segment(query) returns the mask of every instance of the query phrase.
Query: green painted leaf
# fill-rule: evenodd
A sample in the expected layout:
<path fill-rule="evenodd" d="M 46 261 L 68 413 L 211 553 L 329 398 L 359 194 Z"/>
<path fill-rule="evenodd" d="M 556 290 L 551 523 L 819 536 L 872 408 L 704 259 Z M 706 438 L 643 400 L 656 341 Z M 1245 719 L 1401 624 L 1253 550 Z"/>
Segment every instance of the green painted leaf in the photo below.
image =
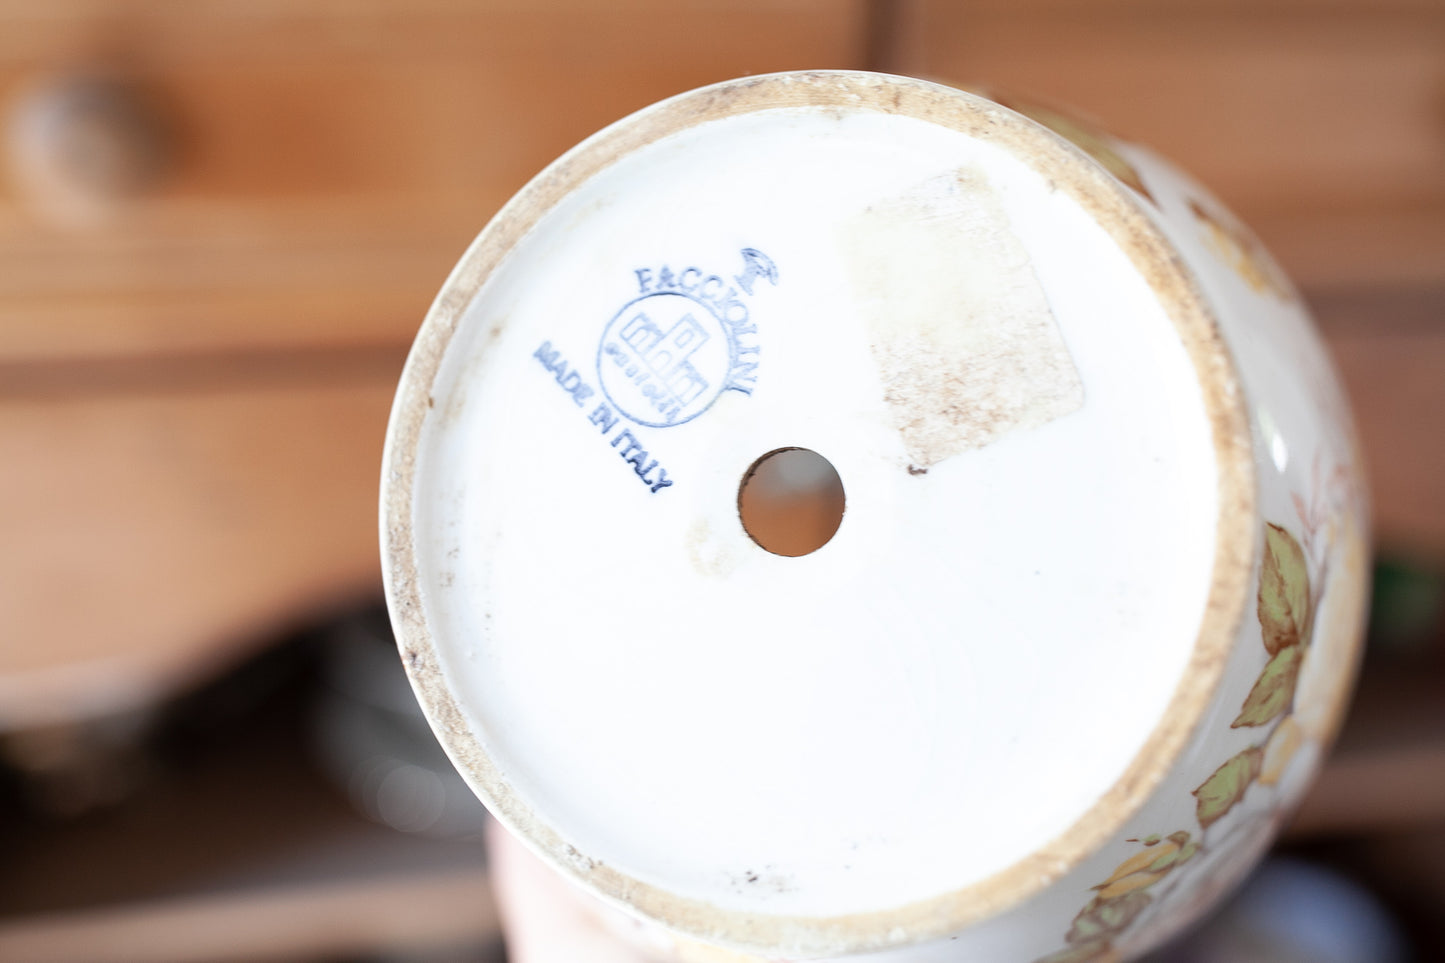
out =
<path fill-rule="evenodd" d="M 1112 944 L 1106 938 L 1083 944 L 1071 946 L 1049 956 L 1039 959 L 1034 963 L 1101 963 L 1106 960 L 1117 959 L 1112 955 Z"/>
<path fill-rule="evenodd" d="M 1222 817 L 1242 799 L 1251 783 L 1257 778 L 1262 766 L 1263 752 L 1262 748 L 1250 748 L 1234 756 L 1217 769 L 1193 794 L 1196 798 L 1196 814 L 1202 828 L 1206 828 Z"/>
<path fill-rule="evenodd" d="M 1091 941 L 1116 935 L 1133 922 L 1153 899 L 1146 892 L 1136 890 L 1119 897 L 1107 900 L 1096 898 L 1090 901 L 1075 918 L 1066 939 L 1070 944 L 1083 944 Z"/>
<path fill-rule="evenodd" d="M 1265 550 L 1258 592 L 1258 616 L 1262 629 L 1264 645 L 1271 655 L 1307 640 L 1306 633 L 1309 621 L 1309 580 L 1304 553 L 1298 541 L 1282 527 L 1267 522 L 1265 533 Z"/>
<path fill-rule="evenodd" d="M 1292 646 L 1278 652 L 1266 665 L 1259 678 L 1249 694 L 1238 717 L 1231 724 L 1231 728 L 1263 726 L 1291 708 L 1303 656 L 1303 647 Z"/>

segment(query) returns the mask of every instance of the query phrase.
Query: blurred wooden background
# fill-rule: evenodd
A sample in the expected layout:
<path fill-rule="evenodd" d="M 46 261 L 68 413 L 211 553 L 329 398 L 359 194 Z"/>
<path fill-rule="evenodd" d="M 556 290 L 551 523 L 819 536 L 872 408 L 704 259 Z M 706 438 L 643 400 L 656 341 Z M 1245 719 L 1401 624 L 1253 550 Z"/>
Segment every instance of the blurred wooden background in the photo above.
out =
<path fill-rule="evenodd" d="M 1380 546 L 1434 564 L 1445 557 L 1445 5 L 1436 0 L 377 0 L 349 3 L 320 0 L 0 0 L 0 531 L 0 730 L 29 728 L 148 706 L 215 676 L 290 626 L 379 593 L 375 494 L 387 411 L 409 340 L 453 263 L 500 204 L 553 157 L 596 129 L 661 97 L 740 74 L 813 67 L 857 67 L 988 84 L 1074 106 L 1188 168 L 1258 231 L 1311 301 L 1352 395 L 1370 464 Z M 1445 814 L 1445 739 L 1403 762 L 1387 753 L 1354 758 L 1414 781 L 1409 803 Z M 1348 795 L 1375 775 L 1345 768 L 1329 804 L 1305 812 L 1320 825 L 1347 824 L 1378 801 Z"/>
<path fill-rule="evenodd" d="M 1445 389 L 1445 6 L 1431 0 L 902 0 L 668 1 L 652 0 L 414 0 L 174 3 L 160 0 L 0 0 L 0 95 L 10 160 L 0 210 L 0 726 L 151 699 L 206 675 L 288 622 L 378 589 L 374 499 L 385 415 L 405 348 L 451 264 L 498 206 L 552 157 L 595 129 L 662 96 L 741 73 L 819 66 L 864 67 L 992 84 L 1071 104 L 1187 166 L 1259 231 L 1314 304 L 1360 414 L 1383 543 L 1438 558 L 1445 549 L 1445 448 L 1439 432 Z M 68 169 L 77 142 L 109 146 L 111 172 Z"/>

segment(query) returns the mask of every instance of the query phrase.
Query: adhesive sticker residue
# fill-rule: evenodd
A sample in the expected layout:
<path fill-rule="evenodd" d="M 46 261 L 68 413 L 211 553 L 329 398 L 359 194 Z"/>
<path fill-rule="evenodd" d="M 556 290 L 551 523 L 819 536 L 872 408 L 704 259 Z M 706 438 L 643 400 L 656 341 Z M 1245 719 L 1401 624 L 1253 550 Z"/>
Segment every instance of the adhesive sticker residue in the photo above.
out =
<path fill-rule="evenodd" d="M 995 193 L 981 172 L 965 170 L 930 180 L 896 199 L 873 205 L 844 225 L 843 246 L 891 416 L 916 474 L 960 452 L 986 446 L 1009 433 L 1042 425 L 1083 406 L 1084 389 L 1027 252 L 1013 232 Z"/>

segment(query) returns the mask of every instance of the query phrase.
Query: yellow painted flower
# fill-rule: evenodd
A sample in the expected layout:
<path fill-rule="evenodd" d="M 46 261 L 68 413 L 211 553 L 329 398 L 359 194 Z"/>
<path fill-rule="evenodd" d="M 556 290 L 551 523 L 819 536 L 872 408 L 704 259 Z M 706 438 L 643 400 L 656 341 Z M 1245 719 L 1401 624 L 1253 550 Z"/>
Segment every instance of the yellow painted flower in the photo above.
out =
<path fill-rule="evenodd" d="M 1220 209 L 1211 209 L 1196 201 L 1190 200 L 1191 211 L 1205 230 L 1206 240 L 1216 255 L 1258 293 L 1273 295 L 1285 300 L 1295 299 L 1292 287 L 1281 270 L 1253 234 L 1232 216 Z"/>

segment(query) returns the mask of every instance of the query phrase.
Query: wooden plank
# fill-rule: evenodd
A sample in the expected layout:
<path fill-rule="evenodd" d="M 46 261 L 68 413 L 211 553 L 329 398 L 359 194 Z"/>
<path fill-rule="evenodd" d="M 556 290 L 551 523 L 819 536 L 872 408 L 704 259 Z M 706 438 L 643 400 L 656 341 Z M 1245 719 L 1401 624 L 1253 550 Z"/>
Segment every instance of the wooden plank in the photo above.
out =
<path fill-rule="evenodd" d="M 87 2 L 0 5 L 0 103 L 22 103 L 58 72 L 118 68 L 144 89 L 173 128 L 173 163 L 155 192 L 81 217 L 13 178 L 0 187 L 0 357 L 17 360 L 194 348 L 310 346 L 409 337 L 446 272 L 501 203 L 551 160 L 593 131 L 660 98 L 739 74 L 820 65 L 853 66 L 862 54 L 862 0 L 817 0 L 663 3 L 658 0 L 470 3 L 390 0 L 370 4 Z"/>
<path fill-rule="evenodd" d="M 157 353 L 314 349 L 401 343 L 414 335 L 433 297 L 471 238 L 473 226 L 436 224 L 430 229 L 436 240 L 399 235 L 387 241 L 364 236 L 310 240 L 281 234 L 271 241 L 263 230 L 246 237 L 176 236 L 171 242 L 140 250 L 76 243 L 65 253 L 50 259 L 43 250 L 0 257 L 0 313 L 0 363 L 37 364 L 86 358 L 129 359 Z"/>
<path fill-rule="evenodd" d="M 0 728 L 142 706 L 219 669 L 296 619 L 380 592 L 376 494 L 384 430 L 401 358 L 374 371 L 293 371 L 289 384 L 246 384 L 245 373 L 216 387 L 169 394 L 160 383 L 136 393 L 5 399 L 0 409 L 0 530 L 6 533 L 0 558 Z"/>
<path fill-rule="evenodd" d="M 1388 551 L 1427 560 L 1445 558 L 1445 503 L 1440 496 L 1445 479 L 1445 433 L 1441 429 L 1445 403 L 1445 286 L 1364 288 L 1329 287 L 1310 293 L 1309 301 L 1349 395 L 1366 460 L 1377 545 Z"/>
<path fill-rule="evenodd" d="M 1423 202 L 1406 207 L 1344 210 L 1324 203 L 1316 210 L 1287 213 L 1261 213 L 1250 225 L 1296 283 L 1306 288 L 1321 291 L 1368 288 L 1382 290 L 1392 287 L 1411 289 L 1440 283 L 1445 277 L 1445 205 Z"/>
<path fill-rule="evenodd" d="M 1190 170 L 1245 218 L 1284 238 L 1285 264 L 1306 284 L 1331 281 L 1330 261 L 1349 261 L 1357 279 L 1439 281 L 1445 274 L 1445 230 L 1437 214 L 1445 207 L 1445 126 L 1439 122 L 1439 92 L 1445 84 L 1445 6 L 1276 3 L 1263 8 L 1196 4 L 1056 3 L 961 5 L 941 0 L 904 4 L 898 67 L 906 71 L 989 84 L 1066 103 L 1093 115 L 1121 135 L 1145 143 Z M 1388 244 L 1387 231 L 1361 251 L 1337 233 L 1338 249 L 1296 259 L 1294 250 L 1320 216 L 1365 221 L 1379 213 L 1389 218 L 1424 208 L 1432 215 L 1414 234 L 1430 236 L 1429 251 L 1410 259 L 1405 244 Z"/>
<path fill-rule="evenodd" d="M 0 60 L 40 64 L 105 53 L 201 60 L 221 55 L 255 58 L 307 57 L 336 53 L 391 54 L 416 50 L 526 52 L 553 50 L 593 57 L 610 57 L 622 45 L 654 42 L 706 56 L 706 47 L 737 49 L 742 39 L 750 40 L 760 54 L 852 30 L 861 12 L 829 0 L 567 0 L 378 0 L 367 3 L 338 3 L 333 0 L 47 0 L 0 0 L 0 15 L 9 25 L 0 38 Z"/>
<path fill-rule="evenodd" d="M 324 959 L 469 944 L 483 944 L 500 939 L 500 928 L 485 873 L 453 871 L 392 879 L 333 880 L 239 892 L 187 896 L 138 904 L 56 914 L 0 923 L 0 958 L 35 963 L 182 963 Z"/>
<path fill-rule="evenodd" d="M 1098 16 L 1178 17 L 1184 15 L 1246 14 L 1257 17 L 1283 14 L 1293 16 L 1328 17 L 1368 15 L 1409 14 L 1438 11 L 1438 0 L 969 0 L 970 12 L 980 14 L 1005 14 L 1013 16 L 1067 15 L 1085 13 Z M 919 0 L 899 0 L 900 7 L 917 6 Z"/>
<path fill-rule="evenodd" d="M 1327 330 L 1327 339 L 1353 406 L 1367 465 L 1377 544 L 1396 552 L 1431 559 L 1445 558 L 1445 501 L 1441 498 L 1445 469 L 1445 434 L 1441 427 L 1445 403 L 1445 326 L 1435 325 L 1414 330 Z"/>

